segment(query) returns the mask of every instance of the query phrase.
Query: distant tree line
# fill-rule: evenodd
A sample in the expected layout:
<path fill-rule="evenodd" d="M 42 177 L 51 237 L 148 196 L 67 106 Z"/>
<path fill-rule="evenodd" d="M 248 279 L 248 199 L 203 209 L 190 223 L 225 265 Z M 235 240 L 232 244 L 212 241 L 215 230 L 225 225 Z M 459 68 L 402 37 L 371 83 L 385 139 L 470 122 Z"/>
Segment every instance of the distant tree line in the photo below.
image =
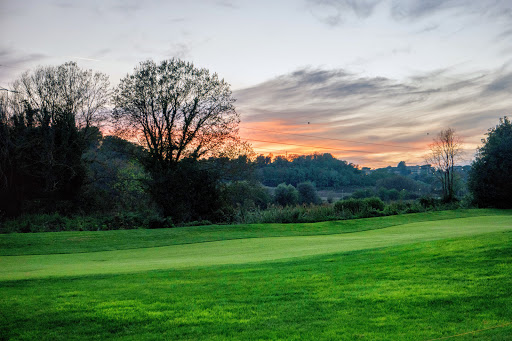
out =
<path fill-rule="evenodd" d="M 366 185 L 365 180 L 357 166 L 335 158 L 331 154 L 326 153 L 322 154 L 302 155 L 294 157 L 290 160 L 282 156 L 278 156 L 273 159 L 269 156 L 260 155 L 255 159 L 256 176 L 264 185 L 268 186 L 275 187 L 282 183 L 290 184 L 296 187 L 300 182 L 310 181 L 314 183 L 317 188 L 329 188 L 340 189 L 346 186 L 357 186 Z"/>

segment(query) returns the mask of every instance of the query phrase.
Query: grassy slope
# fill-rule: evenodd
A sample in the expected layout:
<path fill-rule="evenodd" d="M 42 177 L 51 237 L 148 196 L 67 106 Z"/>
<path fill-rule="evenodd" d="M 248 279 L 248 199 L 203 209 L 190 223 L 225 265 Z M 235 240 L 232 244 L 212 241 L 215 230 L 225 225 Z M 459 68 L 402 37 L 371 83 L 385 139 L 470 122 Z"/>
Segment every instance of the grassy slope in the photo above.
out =
<path fill-rule="evenodd" d="M 475 236 L 297 259 L 279 263 L 262 263 L 116 275 L 98 275 L 73 278 L 62 278 L 0 282 L 0 335 L 22 340 L 145 340 L 215 340 L 234 339 L 255 340 L 259 339 L 390 340 L 425 340 L 498 326 L 512 321 L 512 232 L 497 232 Z M 480 340 L 512 340 L 512 325 L 467 335 L 456 340 L 468 340 L 475 336 Z"/>
<path fill-rule="evenodd" d="M 300 257 L 399 245 L 425 241 L 475 235 L 483 233 L 512 230 L 512 216 L 503 216 L 463 218 L 439 221 L 414 223 L 395 226 L 383 229 L 362 231 L 357 233 L 329 235 L 256 238 L 218 241 L 212 242 L 127 250 L 107 251 L 87 253 L 13 256 L 0 256 L 0 280 L 36 278 L 52 276 L 71 276 L 97 274 L 122 273 L 163 269 L 230 264 L 240 264 L 252 262 L 270 261 Z"/>
<path fill-rule="evenodd" d="M 72 232 L 34 233 L 20 234 L 16 233 L 8 234 L 0 234 L 0 255 L 18 255 L 72 253 L 131 249 L 161 246 L 176 245 L 235 239 L 250 238 L 292 236 L 324 235 L 356 232 L 417 222 L 481 216 L 493 216 L 512 215 L 512 210 L 472 209 L 470 210 L 444 211 L 410 214 L 395 216 L 304 224 L 273 224 L 219 225 L 152 230 L 143 229 L 137 230 L 94 231 Z"/>
<path fill-rule="evenodd" d="M 29 340 L 117 339 L 124 340 L 159 339 L 333 339 L 429 339 L 512 323 L 512 215 L 506 211 L 481 211 L 486 217 L 425 222 L 426 217 L 416 215 L 355 221 L 347 228 L 341 223 L 336 227 L 319 225 L 320 236 L 300 236 L 300 230 L 292 225 L 284 225 L 293 232 L 283 238 L 233 239 L 236 230 L 210 232 L 214 238 L 227 240 L 217 242 L 124 250 L 135 245 L 151 245 L 150 238 L 141 244 L 129 243 L 129 231 L 113 231 L 123 233 L 120 251 L 57 255 L 46 239 L 62 233 L 40 234 L 39 244 L 25 246 L 30 250 L 49 255 L 27 255 L 23 238 L 34 238 L 31 234 L 9 236 L 19 240 L 15 247 L 3 252 L 22 256 L 0 257 L 0 270 L 3 278 L 28 278 L 32 276 L 65 275 L 61 277 L 0 281 L 0 337 Z M 475 336 L 484 340 L 512 340 L 512 324 L 458 338 L 464 340 Z M 92 239 L 81 242 L 81 251 L 108 248 L 115 249 L 116 238 Z M 345 234 L 333 234 L 347 231 L 351 228 L 369 231 Z M 383 224 L 397 225 L 386 229 L 367 230 Z M 103 274 L 110 271 L 138 271 L 130 274 Z M 57 249 L 62 251 L 65 238 L 55 243 Z M 90 275 L 69 277 L 72 271 Z M 459 212 L 442 212 L 445 218 Z M 140 271 L 164 267 L 171 270 Z M 419 222 L 403 225 L 405 219 Z M 181 259 L 184 267 L 180 269 L 176 262 Z M 279 225 L 280 233 L 286 234 L 287 230 Z M 253 229 L 259 234 L 265 227 Z M 160 230 L 151 233 L 169 232 Z"/>

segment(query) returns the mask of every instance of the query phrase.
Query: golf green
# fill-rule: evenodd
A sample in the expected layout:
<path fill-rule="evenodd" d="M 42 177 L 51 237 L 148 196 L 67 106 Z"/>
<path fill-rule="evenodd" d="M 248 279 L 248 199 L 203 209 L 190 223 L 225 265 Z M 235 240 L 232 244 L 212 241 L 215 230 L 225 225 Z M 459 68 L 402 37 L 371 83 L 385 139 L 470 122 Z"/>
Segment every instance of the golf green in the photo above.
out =
<path fill-rule="evenodd" d="M 238 264 L 267 261 L 278 261 L 294 258 L 384 247 L 483 234 L 488 233 L 512 230 L 512 215 L 487 216 L 413 223 L 372 230 L 351 233 L 327 235 L 253 238 L 218 241 L 192 244 L 110 251 L 65 254 L 7 256 L 0 257 L 0 280 L 13 280 L 52 277 L 123 273 L 168 269 L 177 269 L 215 265 Z"/>

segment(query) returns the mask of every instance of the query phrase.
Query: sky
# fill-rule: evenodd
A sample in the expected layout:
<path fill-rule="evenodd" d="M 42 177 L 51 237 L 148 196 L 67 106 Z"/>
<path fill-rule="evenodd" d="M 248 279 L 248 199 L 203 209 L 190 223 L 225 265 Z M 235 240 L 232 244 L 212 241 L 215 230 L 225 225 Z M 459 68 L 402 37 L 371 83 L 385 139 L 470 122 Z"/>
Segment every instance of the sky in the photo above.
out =
<path fill-rule="evenodd" d="M 409 165 L 422 164 L 434 137 L 443 129 L 453 128 L 464 142 L 465 153 L 460 163 L 469 164 L 487 130 L 498 124 L 499 118 L 512 113 L 512 0 L 259 0 L 122 1 L 118 0 L 0 0 L 0 86 L 6 88 L 24 71 L 42 65 L 58 65 L 71 60 L 76 61 L 81 67 L 107 73 L 113 87 L 141 61 L 180 58 L 216 73 L 230 83 L 241 119 L 240 136 L 250 142 L 257 153 L 277 155 L 281 154 L 330 153 L 341 159 L 361 166 L 382 167 L 404 161 Z"/>

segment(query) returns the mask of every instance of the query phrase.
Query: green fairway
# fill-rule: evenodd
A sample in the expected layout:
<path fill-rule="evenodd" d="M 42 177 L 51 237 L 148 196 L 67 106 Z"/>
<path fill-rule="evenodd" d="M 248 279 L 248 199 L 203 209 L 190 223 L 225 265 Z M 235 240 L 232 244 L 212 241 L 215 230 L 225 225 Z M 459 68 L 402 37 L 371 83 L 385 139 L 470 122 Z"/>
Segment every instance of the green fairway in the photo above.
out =
<path fill-rule="evenodd" d="M 173 230 L 178 240 L 151 242 L 152 238 L 130 244 L 127 237 L 131 232 L 135 237 L 142 231 L 108 231 L 105 236 L 120 232 L 121 247 L 116 247 L 115 238 L 98 241 L 97 235 L 105 232 L 86 233 L 79 253 L 54 253 L 64 249 L 65 238 L 57 237 L 59 233 L 9 235 L 10 240 L 18 240 L 10 250 L 2 250 L 0 264 L 0 339 L 27 340 L 162 340 L 285 339 L 290 340 L 311 339 L 424 340 L 469 333 L 456 339 L 512 340 L 512 226 L 512 215 L 507 211 L 471 211 L 471 217 L 460 217 L 461 212 L 446 212 L 428 217 L 419 215 L 375 218 L 348 222 L 332 222 L 310 227 L 320 233 L 312 235 L 296 226 L 286 225 L 276 226 L 280 236 L 265 232 L 265 226 L 242 226 L 255 234 L 243 239 L 240 231 L 230 230 L 208 231 L 210 240 L 187 244 L 186 228 Z M 170 230 L 149 232 L 164 235 Z"/>
<path fill-rule="evenodd" d="M 218 225 L 151 230 L 147 229 L 103 231 L 88 231 L 36 233 L 18 234 L 0 234 L 0 255 L 54 254 L 59 253 L 73 253 L 130 249 L 187 244 L 214 241 L 237 239 L 271 237 L 321 235 L 345 233 L 349 233 L 419 222 L 483 216 L 512 216 L 512 211 L 508 210 L 484 209 L 467 209 L 452 211 L 440 211 L 361 219 L 313 223 L 287 224 L 255 224 L 233 225 Z"/>
<path fill-rule="evenodd" d="M 8 256 L 0 257 L 0 280 L 35 278 L 53 276 L 70 276 L 98 274 L 121 273 L 165 269 L 268 261 L 373 248 L 390 246 L 493 232 L 512 230 L 512 216 L 493 216 L 455 219 L 439 221 L 414 223 L 395 226 L 383 229 L 371 230 L 348 234 L 259 238 L 229 240 L 213 242 L 137 249 L 70 254 Z"/>

